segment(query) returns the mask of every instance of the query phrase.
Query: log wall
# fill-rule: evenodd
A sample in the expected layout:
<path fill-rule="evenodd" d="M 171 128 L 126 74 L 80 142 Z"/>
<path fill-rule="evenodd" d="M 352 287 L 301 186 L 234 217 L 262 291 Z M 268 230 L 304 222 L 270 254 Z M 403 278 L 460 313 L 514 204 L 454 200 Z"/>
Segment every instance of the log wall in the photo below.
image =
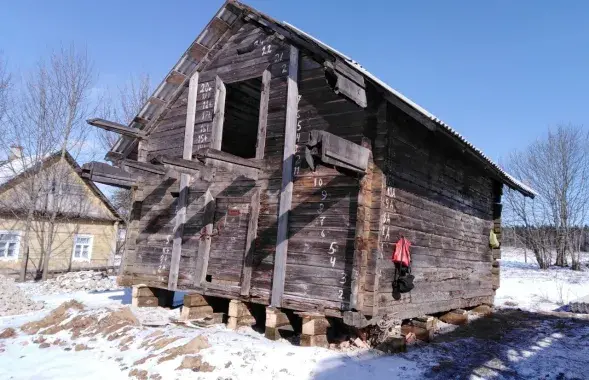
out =
<path fill-rule="evenodd" d="M 492 303 L 494 293 L 491 271 L 493 257 L 489 244 L 489 231 L 493 228 L 494 182 L 484 174 L 483 170 L 462 154 L 447 137 L 430 131 L 422 126 L 390 104 L 387 115 L 388 123 L 388 141 L 384 172 L 386 176 L 386 187 L 381 199 L 380 231 L 379 236 L 383 258 L 377 266 L 377 302 L 379 314 L 395 313 L 401 318 L 487 303 Z M 415 289 L 396 300 L 392 293 L 394 267 L 390 259 L 397 240 L 403 236 L 412 242 L 413 273 L 415 277 Z"/>
<path fill-rule="evenodd" d="M 193 151 L 211 146 L 215 101 L 215 80 L 218 76 L 225 84 L 261 77 L 266 69 L 271 75 L 267 122 L 266 146 L 263 158 L 278 169 L 259 175 L 256 179 L 232 173 L 230 169 L 218 167 L 212 179 L 204 179 L 194 175 L 190 184 L 178 283 L 178 289 L 195 289 L 195 272 L 198 247 L 204 222 L 204 195 L 207 190 L 211 192 L 216 205 L 211 249 L 207 273 L 209 278 L 232 284 L 240 280 L 245 245 L 244 234 L 249 217 L 249 200 L 257 187 L 261 190 L 258 234 L 252 271 L 251 294 L 263 301 L 268 299 L 272 275 L 277 219 L 277 205 L 280 183 L 286 95 L 286 80 L 289 45 L 275 36 L 251 24 L 245 24 L 223 44 L 212 50 L 210 62 L 201 71 L 199 77 L 193 146 Z M 179 180 L 162 176 L 151 176 L 135 191 L 136 197 L 134 217 L 130 227 L 130 242 L 124 272 L 135 283 L 144 282 L 154 286 L 167 287 L 178 187 Z M 162 154 L 182 158 L 188 97 L 187 86 L 163 116 L 145 142 L 147 160 Z M 226 296 L 239 295 L 238 291 L 232 289 Z M 228 97 L 227 101 L 232 102 L 236 99 Z"/>
<path fill-rule="evenodd" d="M 335 93 L 326 80 L 324 67 L 302 50 L 299 63 L 297 144 L 301 134 L 315 130 L 324 130 L 371 149 L 372 154 L 366 176 L 321 165 L 313 172 L 306 164 L 303 144 L 296 146 L 292 207 L 288 219 L 288 246 L 283 307 L 299 310 L 319 309 L 336 315 L 340 310 L 355 309 L 367 315 L 395 313 L 402 318 L 490 302 L 498 282 L 498 264 L 494 283 L 492 276 L 493 253 L 488 246 L 489 228 L 499 229 L 500 195 L 497 185 L 442 135 L 430 131 L 387 102 L 370 86 L 366 89 L 368 106 L 363 108 Z M 277 36 L 251 24 L 245 24 L 224 43 L 213 49 L 210 60 L 199 76 L 193 146 L 193 152 L 211 146 L 218 80 L 228 84 L 269 75 L 269 89 L 263 157 L 269 169 L 253 175 L 233 172 L 232 165 L 207 164 L 215 169 L 210 177 L 193 174 L 190 182 L 177 288 L 268 304 L 272 287 L 284 145 L 289 45 Z M 179 187 L 179 172 L 159 175 L 142 173 L 141 185 L 134 193 L 134 203 L 123 273 L 128 282 L 167 288 L 169 275 Z M 161 154 L 181 158 L 183 153 L 188 94 L 187 87 L 167 111 L 138 151 L 138 157 L 149 159 Z M 393 268 L 390 258 L 395 243 L 403 235 L 412 242 L 416 289 L 397 300 L 392 295 Z M 197 265 L 199 248 L 208 219 L 204 201 L 210 192 L 216 207 L 210 221 L 213 225 L 206 280 L 223 287 L 201 288 Z M 252 211 L 250 199 L 259 192 L 257 230 L 252 257 L 245 257 L 246 237 Z M 251 265 L 251 283 L 247 296 L 240 287 L 245 261 Z"/>
<path fill-rule="evenodd" d="M 289 238 L 283 306 L 300 309 L 305 305 L 336 310 L 350 308 L 351 289 L 354 259 L 354 247 L 359 201 L 360 177 L 356 174 L 343 172 L 320 164 L 314 171 L 309 168 L 305 159 L 304 145 L 298 143 L 295 159 L 292 209 L 289 216 Z M 299 94 L 297 136 L 314 130 L 324 130 L 359 144 L 362 143 L 365 110 L 334 93 L 327 83 L 323 66 L 309 56 L 300 57 L 300 67 L 298 88 Z"/>

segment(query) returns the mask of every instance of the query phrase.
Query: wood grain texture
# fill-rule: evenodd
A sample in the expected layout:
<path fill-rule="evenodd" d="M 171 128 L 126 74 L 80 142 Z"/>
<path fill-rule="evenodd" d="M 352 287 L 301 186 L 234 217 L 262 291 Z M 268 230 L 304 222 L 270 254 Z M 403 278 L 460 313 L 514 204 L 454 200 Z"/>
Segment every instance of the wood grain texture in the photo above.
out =
<path fill-rule="evenodd" d="M 280 197 L 280 204 L 278 214 L 278 222 L 277 243 L 274 264 L 271 305 L 277 307 L 281 307 L 284 289 L 286 266 L 286 259 L 288 247 L 288 215 L 291 209 L 293 181 L 293 162 L 295 151 L 296 142 L 298 99 L 299 94 L 298 87 L 299 55 L 299 50 L 295 47 L 291 45 L 290 54 L 288 76 L 288 88 L 286 118 L 284 140 L 284 148 L 282 170 L 282 181 Z"/>
<path fill-rule="evenodd" d="M 200 286 L 205 280 L 208 266 L 211 244 L 211 236 L 213 229 L 213 221 L 215 209 L 214 200 L 209 190 L 206 190 L 204 201 L 205 213 L 203 219 L 204 228 L 203 228 L 199 238 L 198 253 L 195 272 L 195 286 Z"/>
<path fill-rule="evenodd" d="M 256 188 L 250 204 L 250 216 L 248 224 L 245 249 L 244 252 L 243 266 L 241 280 L 241 295 L 245 296 L 249 295 L 251 285 L 252 269 L 255 251 L 254 242 L 257 236 L 258 223 L 260 204 L 260 190 Z"/>
<path fill-rule="evenodd" d="M 262 76 L 262 90 L 260 102 L 259 114 L 258 133 L 256 151 L 256 159 L 263 159 L 265 150 L 266 142 L 268 111 L 270 93 L 271 71 L 265 70 Z"/>
<path fill-rule="evenodd" d="M 225 109 L 226 91 L 225 85 L 221 79 L 217 76 L 215 79 L 215 92 L 213 120 L 213 129 L 211 141 L 211 147 L 214 149 L 221 150 L 222 139 L 223 135 L 223 129 Z"/>
<path fill-rule="evenodd" d="M 174 236 L 169 274 L 168 285 L 168 290 L 176 290 L 178 279 L 184 227 L 186 220 L 186 211 L 188 195 L 188 189 L 190 178 L 189 174 L 183 173 L 180 176 L 179 195 L 177 203 L 177 209 L 175 217 L 175 223 Z M 194 126 L 195 120 L 199 73 L 195 72 L 189 80 L 189 84 L 184 142 L 183 151 L 183 160 L 192 160 Z"/>
<path fill-rule="evenodd" d="M 356 310 L 364 315 L 394 314 L 404 318 L 491 302 L 499 271 L 487 242 L 490 227 L 500 232 L 499 199 L 493 181 L 473 159 L 461 151 L 446 137 L 417 122 L 408 109 L 386 102 L 376 87 L 350 66 L 336 60 L 330 69 L 345 77 L 346 90 L 338 95 L 325 72 L 324 58 L 303 40 L 299 50 L 254 19 L 221 44 L 205 52 L 206 44 L 194 53 L 208 56 L 208 63 L 201 66 L 196 98 L 185 88 L 169 106 L 137 155 L 151 157 L 162 155 L 178 160 L 184 157 L 187 140 L 192 140 L 191 154 L 202 152 L 198 169 L 167 164 L 165 176 L 145 171 L 140 176 L 141 196 L 137 198 L 138 218 L 130 234 L 138 244 L 131 245 L 129 265 L 125 265 L 125 278 L 166 287 L 178 253 L 180 269 L 176 289 L 195 290 L 203 294 L 341 317 L 343 311 Z M 322 162 L 313 170 L 306 165 L 306 134 L 317 129 L 370 149 L 371 156 L 360 172 L 327 162 Z M 411 239 L 416 289 L 397 299 L 392 295 L 394 271 L 390 256 L 400 235 Z M 186 217 L 181 250 L 170 253 L 169 236 L 174 233 L 176 210 L 183 200 L 175 197 L 183 186 L 181 174 L 194 174 L 186 199 Z M 186 138 L 188 123 L 194 127 L 192 138 Z M 222 149 L 227 140 L 235 151 Z M 255 149 L 239 149 L 238 142 Z M 185 122 L 194 111 L 193 123 Z M 248 132 L 257 127 L 255 138 Z M 362 107 L 348 98 L 355 97 Z M 219 99 L 224 91 L 225 104 Z M 218 126 L 222 114 L 223 128 Z M 179 82 L 180 76 L 169 79 Z"/>

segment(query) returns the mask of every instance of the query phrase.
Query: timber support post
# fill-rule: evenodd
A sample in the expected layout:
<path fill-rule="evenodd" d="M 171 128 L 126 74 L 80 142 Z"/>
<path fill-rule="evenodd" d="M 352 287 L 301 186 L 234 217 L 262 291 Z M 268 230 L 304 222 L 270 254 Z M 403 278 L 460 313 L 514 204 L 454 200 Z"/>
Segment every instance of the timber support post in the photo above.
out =
<path fill-rule="evenodd" d="M 185 321 L 206 318 L 213 318 L 214 314 L 213 309 L 206 298 L 199 294 L 194 293 L 190 294 L 186 294 L 184 297 L 184 304 L 182 308 L 180 319 L 181 321 Z"/>
<path fill-rule="evenodd" d="M 156 288 L 150 287 L 143 285 L 137 285 L 132 287 L 132 306 L 137 307 L 155 307 L 159 306 L 164 307 L 172 307 L 173 302 L 173 298 L 174 292 L 163 289 Z"/>
<path fill-rule="evenodd" d="M 234 330 L 239 327 L 246 326 L 252 326 L 256 324 L 256 321 L 249 308 L 247 304 L 241 301 L 235 300 L 231 300 L 229 304 L 227 328 Z"/>
<path fill-rule="evenodd" d="M 309 313 L 300 313 L 302 320 L 302 333 L 300 339 L 300 345 L 308 347 L 321 347 L 328 348 L 327 330 L 331 325 L 325 316 L 321 314 Z"/>
<path fill-rule="evenodd" d="M 279 340 L 282 336 L 279 329 L 287 328 L 291 330 L 293 329 L 290 321 L 288 317 L 285 313 L 278 309 L 274 307 L 266 307 L 265 333 L 265 337 L 270 340 Z"/>
<path fill-rule="evenodd" d="M 458 325 L 463 325 L 468 323 L 468 312 L 462 309 L 456 309 L 442 315 L 439 319 L 444 322 L 449 324 Z"/>
<path fill-rule="evenodd" d="M 437 325 L 437 319 L 432 316 L 422 316 L 413 319 L 407 324 L 401 326 L 401 331 L 402 335 L 406 337 L 412 333 L 416 339 L 426 342 L 433 340 L 434 335 Z"/>

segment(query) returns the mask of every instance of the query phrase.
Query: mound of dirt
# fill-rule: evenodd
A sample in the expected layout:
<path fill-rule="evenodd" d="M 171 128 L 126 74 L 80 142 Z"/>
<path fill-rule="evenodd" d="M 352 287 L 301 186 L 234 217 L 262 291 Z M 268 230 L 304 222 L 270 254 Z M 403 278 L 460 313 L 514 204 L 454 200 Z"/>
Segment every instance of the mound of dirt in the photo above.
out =
<path fill-rule="evenodd" d="M 84 308 L 83 304 L 75 300 L 70 300 L 72 301 L 65 302 L 55 309 L 48 315 L 40 320 L 27 323 L 21 326 L 22 331 L 28 334 L 35 334 L 44 329 L 52 329 L 64 322 L 70 315 L 70 310 L 83 310 Z"/>
<path fill-rule="evenodd" d="M 209 343 L 207 338 L 203 336 L 197 336 L 184 345 L 168 349 L 162 353 L 162 356 L 158 359 L 158 363 L 161 363 L 165 361 L 172 360 L 178 356 L 183 355 L 194 354 L 200 352 L 200 350 L 205 349 L 211 347 Z"/>
<path fill-rule="evenodd" d="M 49 279 L 43 282 L 40 282 L 27 289 L 30 294 L 39 295 L 66 293 L 78 291 L 100 292 L 120 289 L 114 277 L 109 277 L 105 272 L 95 271 L 81 271 L 77 272 L 71 272 L 62 274 L 53 279 Z"/>
<path fill-rule="evenodd" d="M 36 302 L 32 300 L 15 284 L 14 279 L 3 276 L 0 276 L 0 301 L 0 317 L 21 314 L 42 309 L 45 305 L 41 302 Z"/>
<path fill-rule="evenodd" d="M 12 328 L 7 328 L 0 332 L 0 339 L 5 339 L 12 338 L 17 336 L 16 331 Z"/>
<path fill-rule="evenodd" d="M 86 311 L 82 303 L 72 300 L 62 304 L 48 315 L 40 320 L 27 323 L 21 326 L 21 330 L 28 334 L 33 334 L 52 335 L 62 331 L 70 331 L 74 340 L 81 336 L 89 336 L 94 337 L 98 335 L 106 338 L 110 341 L 127 337 L 127 333 L 135 326 L 140 326 L 139 322 L 128 307 L 100 312 L 93 310 Z"/>
<path fill-rule="evenodd" d="M 185 369 L 189 369 L 195 372 L 211 372 L 215 370 L 215 367 L 210 365 L 209 363 L 203 361 L 200 355 L 196 355 L 194 356 L 185 356 L 177 370 Z"/>

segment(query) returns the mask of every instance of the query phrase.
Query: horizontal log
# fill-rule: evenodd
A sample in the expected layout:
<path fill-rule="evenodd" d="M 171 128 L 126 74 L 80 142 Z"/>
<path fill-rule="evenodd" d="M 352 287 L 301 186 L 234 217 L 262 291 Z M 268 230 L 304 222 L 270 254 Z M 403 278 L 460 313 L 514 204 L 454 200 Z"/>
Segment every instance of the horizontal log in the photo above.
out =
<path fill-rule="evenodd" d="M 198 171 L 203 171 L 207 172 L 211 170 L 205 167 L 205 165 L 199 162 L 187 160 L 180 158 L 176 157 L 172 157 L 168 155 L 159 155 L 155 157 L 154 156 L 153 161 L 158 162 L 164 165 L 168 165 L 172 167 L 176 167 Z"/>
<path fill-rule="evenodd" d="M 128 189 L 138 185 L 138 178 L 132 174 L 120 168 L 114 167 L 105 163 L 97 162 L 90 162 L 83 165 L 81 171 L 81 176 L 95 182 Z"/>
<path fill-rule="evenodd" d="M 86 120 L 88 124 L 105 130 L 118 133 L 122 135 L 136 138 L 143 139 L 147 137 L 146 133 L 144 131 L 133 128 L 114 122 L 98 118 Z"/>
<path fill-rule="evenodd" d="M 155 165 L 143 162 L 127 159 L 121 161 L 121 165 L 125 166 L 142 171 L 152 173 L 158 175 L 166 175 L 166 169 L 160 165 Z"/>
<path fill-rule="evenodd" d="M 262 170 L 266 167 L 262 160 L 251 159 L 247 159 L 237 156 L 216 149 L 208 148 L 200 149 L 196 152 L 196 156 L 199 160 L 204 161 L 205 159 L 209 159 L 221 161 L 230 163 L 246 167 Z"/>

